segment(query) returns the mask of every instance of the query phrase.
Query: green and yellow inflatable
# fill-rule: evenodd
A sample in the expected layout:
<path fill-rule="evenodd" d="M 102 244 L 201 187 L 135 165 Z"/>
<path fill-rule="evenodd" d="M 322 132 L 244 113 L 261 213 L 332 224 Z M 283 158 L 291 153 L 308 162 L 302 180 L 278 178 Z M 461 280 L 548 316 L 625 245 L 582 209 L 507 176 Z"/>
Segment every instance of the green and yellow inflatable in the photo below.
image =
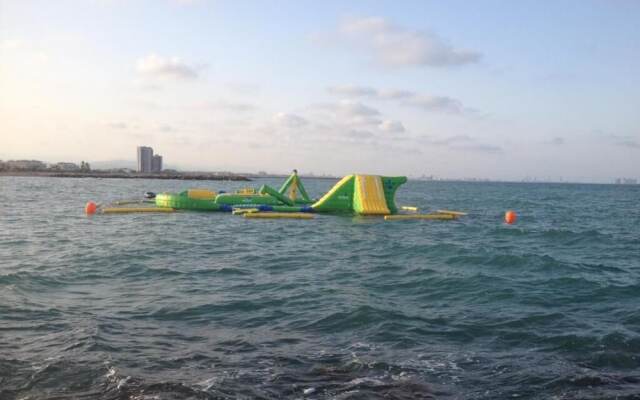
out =
<path fill-rule="evenodd" d="M 398 187 L 407 181 L 406 177 L 385 177 L 374 175 L 349 175 L 344 177 L 326 194 L 316 201 L 312 200 L 308 195 L 296 171 L 285 182 L 278 191 L 265 184 L 257 191 L 250 189 L 243 189 L 234 193 L 218 193 L 201 189 L 193 189 L 184 191 L 180 193 L 162 193 L 157 195 L 155 201 L 157 207 L 171 208 L 182 210 L 213 211 L 231 211 L 235 209 L 246 208 L 256 209 L 260 211 L 295 212 L 340 213 L 348 212 L 363 215 L 385 215 L 396 214 L 398 209 L 395 203 L 395 193 Z"/>

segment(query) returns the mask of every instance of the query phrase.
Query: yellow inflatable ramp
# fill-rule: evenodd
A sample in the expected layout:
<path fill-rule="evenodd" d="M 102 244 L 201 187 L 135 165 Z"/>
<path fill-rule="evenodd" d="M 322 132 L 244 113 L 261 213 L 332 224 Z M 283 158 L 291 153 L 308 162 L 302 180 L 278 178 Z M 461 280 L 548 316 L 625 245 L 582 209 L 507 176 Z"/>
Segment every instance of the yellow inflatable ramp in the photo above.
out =
<path fill-rule="evenodd" d="M 457 218 L 457 215 L 447 214 L 400 214 L 398 215 L 387 215 L 383 218 L 386 220 L 417 220 L 415 219 L 424 220 L 452 220 Z"/>
<path fill-rule="evenodd" d="M 252 212 L 243 214 L 245 218 L 274 219 L 313 219 L 314 215 L 309 213 L 281 212 Z"/>
<path fill-rule="evenodd" d="M 173 208 L 161 207 L 114 207 L 112 208 L 103 208 L 102 211 L 103 214 L 112 214 L 135 213 L 163 213 L 172 212 L 176 211 Z"/>
<path fill-rule="evenodd" d="M 391 214 L 386 201 L 381 177 L 376 175 L 356 175 L 355 180 L 354 209 L 358 214 L 365 215 L 387 215 Z"/>

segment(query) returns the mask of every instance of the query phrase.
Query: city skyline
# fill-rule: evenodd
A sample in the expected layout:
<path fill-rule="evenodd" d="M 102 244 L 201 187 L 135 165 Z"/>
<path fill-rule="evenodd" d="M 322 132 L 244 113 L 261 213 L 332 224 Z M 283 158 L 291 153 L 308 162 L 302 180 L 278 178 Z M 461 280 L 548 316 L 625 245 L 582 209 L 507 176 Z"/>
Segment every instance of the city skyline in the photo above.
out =
<path fill-rule="evenodd" d="M 83 158 L 92 163 L 126 158 L 142 142 L 171 154 L 171 164 L 185 170 L 261 171 L 286 172 L 293 168 L 323 174 L 343 175 L 351 172 L 520 180 L 526 177 L 549 177 L 571 181 L 611 182 L 615 178 L 640 177 L 640 117 L 634 107 L 640 103 L 640 35 L 636 27 L 640 5 L 632 2 L 571 1 L 553 4 L 526 1 L 507 5 L 497 2 L 443 4 L 435 2 L 379 3 L 322 2 L 312 13 L 302 4 L 291 2 L 275 9 L 247 3 L 172 0 L 135 2 L 103 1 L 20 2 L 0 0 L 0 159 L 44 159 L 56 162 Z"/>

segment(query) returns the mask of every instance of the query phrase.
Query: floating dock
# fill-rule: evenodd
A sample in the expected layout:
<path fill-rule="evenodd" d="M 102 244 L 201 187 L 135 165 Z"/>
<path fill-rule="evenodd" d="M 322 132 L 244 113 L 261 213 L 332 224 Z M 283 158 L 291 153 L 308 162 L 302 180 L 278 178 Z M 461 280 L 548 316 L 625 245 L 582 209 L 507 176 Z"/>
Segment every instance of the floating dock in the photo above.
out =
<path fill-rule="evenodd" d="M 102 211 L 103 214 L 113 214 L 136 213 L 168 213 L 175 212 L 175 209 L 171 208 L 163 207 L 110 207 L 108 208 L 103 208 Z"/>

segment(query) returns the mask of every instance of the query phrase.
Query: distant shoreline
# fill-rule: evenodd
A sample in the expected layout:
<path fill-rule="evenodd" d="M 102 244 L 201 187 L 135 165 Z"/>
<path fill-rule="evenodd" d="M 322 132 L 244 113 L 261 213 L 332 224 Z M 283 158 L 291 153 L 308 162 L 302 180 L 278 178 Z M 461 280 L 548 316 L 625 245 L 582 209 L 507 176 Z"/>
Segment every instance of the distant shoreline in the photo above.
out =
<path fill-rule="evenodd" d="M 223 181 L 252 181 L 249 178 L 241 175 L 227 175 L 207 173 L 158 173 L 154 174 L 144 173 L 122 173 L 102 171 L 75 172 L 53 171 L 0 171 L 0 176 L 31 177 L 79 178 L 96 178 L 119 179 L 153 179 L 176 180 L 200 180 Z"/>

